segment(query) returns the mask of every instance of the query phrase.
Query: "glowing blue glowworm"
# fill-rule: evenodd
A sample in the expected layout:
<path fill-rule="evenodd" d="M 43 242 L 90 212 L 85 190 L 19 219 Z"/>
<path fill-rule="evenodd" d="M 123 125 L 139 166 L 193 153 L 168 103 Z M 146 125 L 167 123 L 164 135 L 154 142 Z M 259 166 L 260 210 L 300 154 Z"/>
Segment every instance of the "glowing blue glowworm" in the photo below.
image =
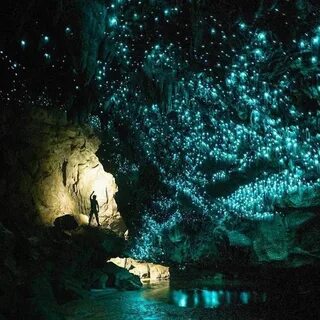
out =
<path fill-rule="evenodd" d="M 119 70 L 110 65 L 108 61 L 98 61 L 94 79 L 107 99 L 100 104 L 101 112 L 114 111 L 108 126 L 112 143 L 115 147 L 112 160 L 117 172 L 126 176 L 137 176 L 141 169 L 138 155 L 155 168 L 160 180 L 169 194 L 155 195 L 150 205 L 143 210 L 143 229 L 137 244 L 132 250 L 137 258 L 161 257 L 167 253 L 163 245 L 164 237 L 169 236 L 177 242 L 186 240 L 173 231 L 181 225 L 192 225 L 204 220 L 208 229 L 240 219 L 257 220 L 271 219 L 280 213 L 278 208 L 286 201 L 303 198 L 304 194 L 316 192 L 320 186 L 319 175 L 320 171 L 319 132 L 320 115 L 304 113 L 293 97 L 299 83 L 308 83 L 308 94 L 318 99 L 320 95 L 319 64 L 320 26 L 287 44 L 280 43 L 270 30 L 255 29 L 249 22 L 240 21 L 229 34 L 214 16 L 200 21 L 207 38 L 196 47 L 197 34 L 184 36 L 177 42 L 170 43 L 160 31 L 162 22 L 167 24 L 180 9 L 158 7 L 151 19 L 159 33 L 157 38 L 152 40 L 145 38 L 148 19 L 136 8 L 127 17 L 120 12 L 123 1 L 113 1 L 107 21 L 110 30 L 106 34 L 113 50 L 112 55 L 119 65 L 130 72 L 119 72 L 119 80 L 110 81 L 108 75 Z M 129 159 L 120 152 L 123 141 L 114 132 L 114 125 L 121 123 L 138 140 L 133 159 Z M 132 84 L 130 77 L 139 70 L 144 74 L 151 98 L 150 104 L 142 91 L 143 84 Z M 146 42 L 138 59 L 138 50 L 134 32 L 139 33 L 139 41 Z M 203 70 L 191 68 L 189 61 L 201 66 Z M 66 35 L 71 33 L 70 27 L 65 28 Z M 21 47 L 27 46 L 23 39 Z"/>
<path fill-rule="evenodd" d="M 177 122 L 172 124 L 167 118 L 155 117 L 155 107 L 141 106 L 143 113 L 143 124 L 146 128 L 146 134 L 142 141 L 145 145 L 147 158 L 162 172 L 162 182 L 168 186 L 175 197 L 156 199 L 153 204 L 161 212 L 171 211 L 178 203 L 177 197 L 187 198 L 203 217 L 212 218 L 212 227 L 234 216 L 252 220 L 272 219 L 279 213 L 276 208 L 286 199 L 297 199 L 307 193 L 320 189 L 320 154 L 318 129 L 311 132 L 308 128 L 308 122 L 314 122 L 313 115 L 303 114 L 294 104 L 290 96 L 290 88 L 294 81 L 289 73 L 284 73 L 274 82 L 267 81 L 264 74 L 259 72 L 272 56 L 267 33 L 262 31 L 253 33 L 252 43 L 246 44 L 231 59 L 224 81 L 217 82 L 203 73 L 194 74 L 189 78 L 179 79 L 173 96 L 172 109 L 176 112 Z M 185 215 L 182 208 L 177 210 L 164 222 L 158 222 L 149 213 L 145 213 L 145 227 L 137 244 L 133 249 L 133 254 L 138 258 L 166 255 L 165 250 L 161 249 L 162 237 L 181 223 L 186 224 L 190 218 Z M 248 175 L 252 168 L 261 171 L 256 178 L 235 188 L 229 195 L 213 198 L 204 191 L 209 185 L 213 188 L 230 184 L 234 174 Z M 145 54 L 149 64 L 160 65 L 160 59 L 167 57 L 173 49 L 156 46 Z M 306 48 L 311 49 L 307 43 L 315 45 L 315 41 L 311 39 L 302 39 L 295 55 L 304 54 Z M 163 136 L 167 138 L 166 149 L 171 151 L 159 158 L 157 145 L 163 145 Z M 209 114 L 205 124 L 201 110 L 203 101 L 209 107 Z M 203 165 L 207 162 L 218 165 L 219 169 L 204 172 Z M 317 65 L 318 57 L 310 55 L 310 65 Z M 245 304 L 249 297 L 243 294 L 242 298 Z M 273 173 L 267 172 L 266 167 L 273 167 Z M 298 120 L 303 117 L 309 118 L 305 123 Z M 184 168 L 177 176 L 177 167 Z M 135 127 L 140 128 L 142 124 L 138 122 Z"/>
<path fill-rule="evenodd" d="M 110 17 L 109 20 L 109 26 L 112 27 L 117 25 L 118 23 L 117 17 L 113 16 L 114 17 Z"/>

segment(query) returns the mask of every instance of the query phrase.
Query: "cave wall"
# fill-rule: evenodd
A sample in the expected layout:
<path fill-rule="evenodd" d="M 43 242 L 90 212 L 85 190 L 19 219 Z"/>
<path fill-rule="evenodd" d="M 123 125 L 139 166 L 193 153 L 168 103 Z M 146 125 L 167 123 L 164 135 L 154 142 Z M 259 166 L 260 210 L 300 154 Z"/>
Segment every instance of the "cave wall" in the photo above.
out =
<path fill-rule="evenodd" d="M 95 154 L 101 142 L 89 127 L 72 125 L 67 122 L 65 112 L 53 111 L 32 108 L 29 112 L 21 110 L 18 118 L 16 109 L 1 115 L 1 145 L 3 157 L 2 162 L 3 177 L 1 179 L 1 187 L 0 196 L 4 204 L 3 219 L 26 223 L 38 223 L 46 225 L 51 225 L 57 217 L 66 214 L 71 214 L 75 215 L 79 223 L 87 223 L 90 210 L 89 194 L 94 190 L 100 206 L 99 218 L 102 225 L 111 229 L 122 236 L 126 230 L 125 224 L 118 210 L 114 196 L 118 189 L 113 176 L 105 171 L 98 158 Z M 94 218 L 93 224 L 97 224 Z"/>
<path fill-rule="evenodd" d="M 320 237 L 320 216 L 316 213 L 299 209 L 286 214 L 275 216 L 270 219 L 255 221 L 243 218 L 237 221 L 228 221 L 216 227 L 208 223 L 200 229 L 188 230 L 182 225 L 173 226 L 167 235 L 161 239 L 161 246 L 166 247 L 167 251 L 165 259 L 173 263 L 179 263 L 222 266 L 227 269 L 232 268 L 268 266 L 272 268 L 296 268 L 306 266 L 318 267 L 320 259 L 319 249 Z"/>

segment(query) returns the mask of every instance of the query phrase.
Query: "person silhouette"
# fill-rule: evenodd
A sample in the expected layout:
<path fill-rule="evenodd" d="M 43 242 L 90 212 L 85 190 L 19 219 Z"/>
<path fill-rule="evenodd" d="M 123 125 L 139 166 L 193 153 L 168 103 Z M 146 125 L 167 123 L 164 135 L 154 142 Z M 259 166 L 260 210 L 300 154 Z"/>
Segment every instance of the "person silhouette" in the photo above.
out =
<path fill-rule="evenodd" d="M 97 200 L 96 199 L 96 195 L 92 195 L 94 194 L 94 192 L 93 190 L 90 196 L 90 206 L 91 206 L 89 218 L 89 226 L 91 223 L 91 221 L 93 217 L 94 214 L 98 225 L 99 226 L 100 226 L 98 213 L 99 211 L 99 205 Z"/>

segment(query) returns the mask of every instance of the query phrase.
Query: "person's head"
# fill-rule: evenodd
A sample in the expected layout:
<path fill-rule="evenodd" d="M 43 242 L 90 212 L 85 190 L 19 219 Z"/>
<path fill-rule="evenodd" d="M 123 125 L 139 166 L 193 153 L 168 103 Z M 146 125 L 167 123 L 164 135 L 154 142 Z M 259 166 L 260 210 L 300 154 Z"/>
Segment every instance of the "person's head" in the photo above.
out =
<path fill-rule="evenodd" d="M 93 195 L 93 199 L 96 199 L 96 195 Z"/>

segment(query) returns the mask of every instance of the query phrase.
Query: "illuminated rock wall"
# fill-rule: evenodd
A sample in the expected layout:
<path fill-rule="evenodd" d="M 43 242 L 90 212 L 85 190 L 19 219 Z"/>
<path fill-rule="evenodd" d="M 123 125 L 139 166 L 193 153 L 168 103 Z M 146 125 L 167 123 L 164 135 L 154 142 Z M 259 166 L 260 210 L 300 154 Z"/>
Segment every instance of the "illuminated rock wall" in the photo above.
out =
<path fill-rule="evenodd" d="M 51 225 L 56 218 L 67 213 L 75 215 L 79 223 L 87 223 L 90 210 L 89 195 L 94 190 L 100 207 L 99 217 L 102 225 L 111 229 L 121 235 L 126 231 L 126 227 L 118 211 L 114 196 L 117 191 L 117 187 L 114 177 L 109 173 L 105 172 L 103 167 L 95 153 L 98 149 L 100 141 L 93 133 L 90 128 L 71 125 L 64 119 L 64 113 L 54 115 L 43 110 L 34 110 L 27 114 L 23 114 L 19 120 L 5 119 L 3 126 L 15 128 L 6 138 L 6 142 L 10 144 L 4 153 L 4 164 L 6 175 L 2 181 L 3 189 L 2 195 L 8 205 L 8 209 L 10 215 L 23 213 L 28 221 L 38 222 L 42 224 Z M 95 218 L 92 223 L 96 225 Z"/>

